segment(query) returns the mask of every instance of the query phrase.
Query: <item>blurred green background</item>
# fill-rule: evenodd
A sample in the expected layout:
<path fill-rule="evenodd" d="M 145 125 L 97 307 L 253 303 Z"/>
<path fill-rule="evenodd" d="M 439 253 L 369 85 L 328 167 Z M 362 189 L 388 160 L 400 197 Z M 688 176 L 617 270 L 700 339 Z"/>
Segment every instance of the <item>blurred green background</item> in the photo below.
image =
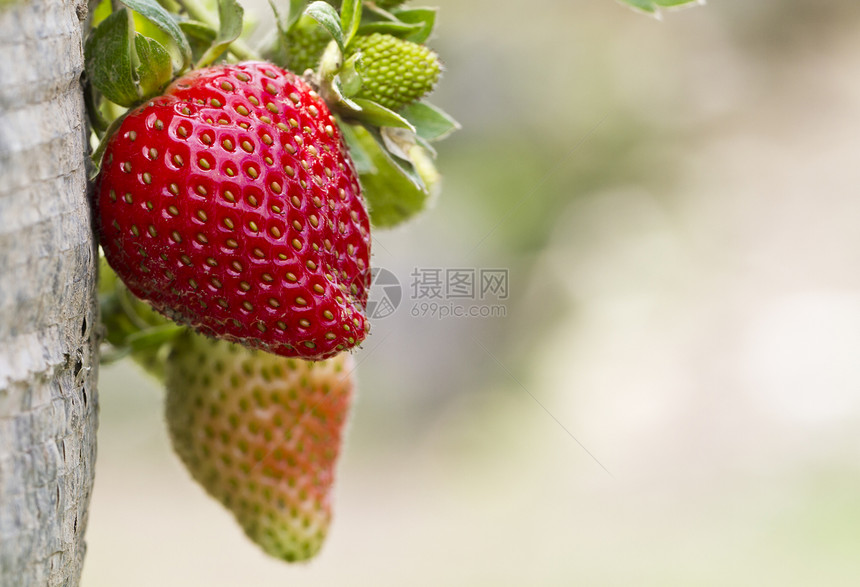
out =
<path fill-rule="evenodd" d="M 445 189 L 434 209 L 403 229 L 375 234 L 374 262 L 399 276 L 406 298 L 393 316 L 374 322 L 372 334 L 358 355 L 360 390 L 336 486 L 334 523 L 323 553 L 309 565 L 289 566 L 266 557 L 244 537 L 230 515 L 192 482 L 169 447 L 162 415 L 162 391 L 129 363 L 102 369 L 98 471 L 89 524 L 83 587 L 220 586 L 795 585 L 860 585 L 860 135 L 860 4 L 855 0 L 725 0 L 665 15 L 662 23 L 609 0 L 441 1 L 441 27 L 433 43 L 448 67 L 435 101 L 459 118 L 465 129 L 440 146 Z M 413 318 L 410 273 L 416 268 L 506 268 L 511 272 L 505 318 Z"/>

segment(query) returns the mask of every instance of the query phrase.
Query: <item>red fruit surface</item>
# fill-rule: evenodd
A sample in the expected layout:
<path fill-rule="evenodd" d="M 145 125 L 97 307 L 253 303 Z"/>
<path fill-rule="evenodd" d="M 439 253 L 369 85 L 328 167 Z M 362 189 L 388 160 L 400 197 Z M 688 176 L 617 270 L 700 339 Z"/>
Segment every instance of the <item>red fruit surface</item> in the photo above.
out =
<path fill-rule="evenodd" d="M 108 262 L 135 295 L 149 301 L 157 311 L 202 333 L 282 355 L 319 360 L 361 343 L 367 331 L 365 308 L 370 277 L 370 224 L 356 175 L 335 120 L 323 100 L 297 76 L 268 63 L 250 62 L 197 70 L 175 81 L 163 95 L 132 111 L 109 140 L 98 185 L 97 216 L 102 244 Z"/>

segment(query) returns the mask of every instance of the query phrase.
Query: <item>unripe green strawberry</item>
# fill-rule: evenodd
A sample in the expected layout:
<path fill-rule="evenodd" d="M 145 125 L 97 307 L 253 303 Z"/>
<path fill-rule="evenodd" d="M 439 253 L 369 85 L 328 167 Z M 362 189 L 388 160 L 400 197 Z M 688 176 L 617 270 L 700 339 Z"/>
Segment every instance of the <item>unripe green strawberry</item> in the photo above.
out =
<path fill-rule="evenodd" d="M 323 52 L 331 40 L 331 36 L 312 18 L 304 15 L 289 32 L 285 33 L 284 42 L 286 60 L 285 65 L 288 70 L 300 75 L 307 69 L 316 69 Z"/>
<path fill-rule="evenodd" d="M 350 56 L 360 51 L 362 55 L 361 75 L 363 86 L 357 97 L 371 99 L 392 110 L 398 110 L 402 107 L 418 100 L 433 90 L 441 74 L 441 64 L 436 53 L 424 46 L 385 34 L 374 33 L 367 36 L 358 36 L 351 42 L 347 52 Z"/>
<path fill-rule="evenodd" d="M 286 358 L 189 333 L 177 337 L 167 364 L 166 418 L 174 448 L 195 479 L 216 499 L 231 510 L 247 535 L 267 553 L 289 562 L 312 558 L 322 546 L 331 519 L 330 496 L 342 434 L 354 388 L 351 356 L 345 353 L 327 361 L 315 362 Z"/>

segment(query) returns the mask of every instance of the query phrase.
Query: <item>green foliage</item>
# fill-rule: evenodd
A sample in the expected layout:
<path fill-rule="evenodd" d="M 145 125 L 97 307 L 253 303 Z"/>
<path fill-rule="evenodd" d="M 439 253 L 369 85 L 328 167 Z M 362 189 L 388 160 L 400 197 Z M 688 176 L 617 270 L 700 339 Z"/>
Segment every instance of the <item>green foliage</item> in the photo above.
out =
<path fill-rule="evenodd" d="M 289 13 L 284 24 L 285 28 L 288 29 L 294 25 L 303 14 L 306 6 L 306 0 L 289 0 Z"/>
<path fill-rule="evenodd" d="M 396 10 L 391 13 L 373 13 L 372 17 L 362 24 L 359 30 L 359 35 L 369 35 L 373 33 L 380 33 L 389 35 L 419 44 L 424 43 L 431 35 L 435 27 L 437 8 L 425 8 L 401 9 Z"/>
<path fill-rule="evenodd" d="M 123 3 L 130 8 L 144 17 L 167 33 L 179 48 L 183 58 L 183 65 L 187 66 L 190 62 L 191 58 L 191 52 L 190 45 L 176 21 L 170 13 L 155 0 L 124 0 Z"/>
<path fill-rule="evenodd" d="M 174 70 L 170 52 L 157 40 L 135 32 L 133 13 L 127 9 L 123 8 L 106 16 L 92 32 L 85 45 L 85 62 L 89 83 L 111 102 L 124 107 L 130 107 L 149 97 L 157 94 L 173 78 Z"/>
<path fill-rule="evenodd" d="M 414 127 L 404 118 L 395 112 L 378 103 L 368 99 L 358 98 L 353 101 L 360 109 L 361 120 L 373 126 L 404 128 L 415 131 Z"/>
<path fill-rule="evenodd" d="M 405 40 L 420 44 L 425 43 L 431 35 L 435 27 L 436 21 L 437 9 L 433 8 L 421 7 L 423 8 L 403 9 L 398 9 L 393 13 L 399 21 L 417 27 L 401 37 Z"/>
<path fill-rule="evenodd" d="M 268 54 L 296 73 L 316 68 L 322 94 L 339 117 L 367 192 L 375 226 L 393 226 L 423 210 L 440 178 L 433 161 L 435 151 L 429 142 L 443 139 L 460 126 L 440 109 L 419 100 L 433 89 L 442 68 L 435 53 L 421 44 L 431 36 L 436 20 L 436 9 L 399 7 L 403 2 L 364 3 L 360 0 L 327 1 L 285 0 L 281 3 L 285 15 L 272 3 L 279 34 L 279 48 Z M 101 0 L 93 21 L 98 24 L 87 42 L 87 70 L 92 89 L 88 103 L 95 119 L 102 109 L 114 118 L 121 112 L 100 106 L 101 95 L 120 106 L 131 107 L 156 94 L 193 61 L 198 68 L 219 60 L 227 50 L 241 59 L 248 53 L 241 40 L 244 11 L 236 0 L 179 0 L 179 16 L 169 13 L 161 0 L 128 0 L 125 4 L 135 12 L 121 7 L 111 13 L 111 1 Z M 95 120 L 102 131 L 110 120 Z M 211 8 L 217 5 L 219 18 L 215 19 Z M 101 147 L 93 158 L 98 162 L 102 152 Z"/>
<path fill-rule="evenodd" d="M 139 85 L 143 95 L 155 95 L 171 81 L 173 70 L 169 53 L 159 43 L 140 34 L 135 35 L 135 48 L 140 65 L 137 70 L 139 77 Z"/>
<path fill-rule="evenodd" d="M 214 62 L 229 46 L 234 41 L 241 35 L 243 27 L 244 8 L 235 0 L 218 0 L 219 25 L 219 29 L 216 36 L 208 50 L 204 54 L 197 63 L 197 67 L 205 66 Z"/>
<path fill-rule="evenodd" d="M 218 35 L 218 31 L 206 24 L 195 20 L 188 20 L 179 23 L 183 32 L 187 37 L 192 50 L 192 57 L 195 62 L 199 62 L 215 41 Z"/>
<path fill-rule="evenodd" d="M 122 106 L 130 106 L 138 101 L 141 97 L 134 70 L 134 62 L 137 57 L 133 56 L 132 37 L 133 32 L 130 12 L 123 9 L 110 14 L 91 34 L 85 46 L 85 64 L 89 82 L 111 101 Z"/>
<path fill-rule="evenodd" d="M 427 141 L 435 141 L 442 140 L 461 127 L 452 117 L 440 109 L 426 102 L 417 102 L 402 109 L 399 113 L 415 127 L 418 136 Z"/>
<path fill-rule="evenodd" d="M 368 204 L 372 223 L 377 228 L 393 227 L 415 216 L 425 208 L 430 198 L 430 192 L 407 175 L 384 146 L 380 145 L 366 128 L 343 125 L 344 134 L 359 172 L 365 198 Z"/>
<path fill-rule="evenodd" d="M 344 32 L 344 38 L 343 42 L 344 46 L 349 45 L 352 39 L 355 35 L 359 27 L 362 13 L 362 4 L 361 0 L 344 0 L 342 4 L 341 13 L 341 25 Z"/>
<path fill-rule="evenodd" d="M 320 93 L 342 120 L 341 128 L 359 173 L 373 223 L 377 228 L 395 226 L 422 211 L 438 187 L 440 176 L 433 161 L 435 153 L 429 142 L 443 139 L 460 126 L 450 117 L 432 104 L 414 104 L 433 89 L 441 71 L 441 65 L 435 53 L 420 44 L 431 36 L 436 19 L 436 10 L 426 8 L 382 10 L 375 3 L 360 8 L 361 2 L 345 0 L 340 17 L 330 4 L 322 1 L 311 3 L 300 20 L 284 19 L 273 4 L 287 66 L 299 73 L 314 64 L 320 84 Z M 320 31 L 335 40 L 323 49 L 319 36 Z M 304 62 L 295 63 L 297 54 Z"/>
<path fill-rule="evenodd" d="M 404 3 L 404 0 L 375 0 L 375 5 L 380 8 L 387 10 L 400 5 Z"/>
<path fill-rule="evenodd" d="M 341 24 L 340 18 L 334 8 L 329 4 L 321 0 L 319 0 L 310 4 L 304 13 L 316 20 L 331 36 L 340 48 L 341 52 L 345 52 L 345 38 Z"/>
<path fill-rule="evenodd" d="M 660 8 L 669 8 L 692 4 L 695 3 L 701 3 L 701 0 L 619 0 L 635 8 L 648 13 L 657 13 Z"/>
<path fill-rule="evenodd" d="M 108 363 L 127 356 L 131 357 L 149 373 L 159 379 L 163 380 L 166 357 L 169 351 L 170 344 L 177 335 L 186 329 L 171 322 L 154 311 L 149 305 L 133 296 L 109 266 L 105 259 L 101 256 L 99 274 L 99 298 L 101 318 L 106 334 L 106 342 L 110 345 L 110 349 L 102 353 L 102 362 Z"/>

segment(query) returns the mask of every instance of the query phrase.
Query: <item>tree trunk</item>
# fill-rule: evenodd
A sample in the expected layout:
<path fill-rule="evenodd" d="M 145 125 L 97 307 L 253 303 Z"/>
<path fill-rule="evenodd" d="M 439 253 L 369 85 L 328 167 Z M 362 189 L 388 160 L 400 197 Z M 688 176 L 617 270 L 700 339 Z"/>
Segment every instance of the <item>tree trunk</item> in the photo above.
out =
<path fill-rule="evenodd" d="M 85 547 L 83 539 L 93 479 L 97 417 L 97 310 L 95 302 L 96 252 L 92 234 L 85 168 L 86 126 L 79 78 L 83 69 L 82 34 L 87 4 L 61 0 L 0 0 L 0 586 L 78 585 Z"/>

